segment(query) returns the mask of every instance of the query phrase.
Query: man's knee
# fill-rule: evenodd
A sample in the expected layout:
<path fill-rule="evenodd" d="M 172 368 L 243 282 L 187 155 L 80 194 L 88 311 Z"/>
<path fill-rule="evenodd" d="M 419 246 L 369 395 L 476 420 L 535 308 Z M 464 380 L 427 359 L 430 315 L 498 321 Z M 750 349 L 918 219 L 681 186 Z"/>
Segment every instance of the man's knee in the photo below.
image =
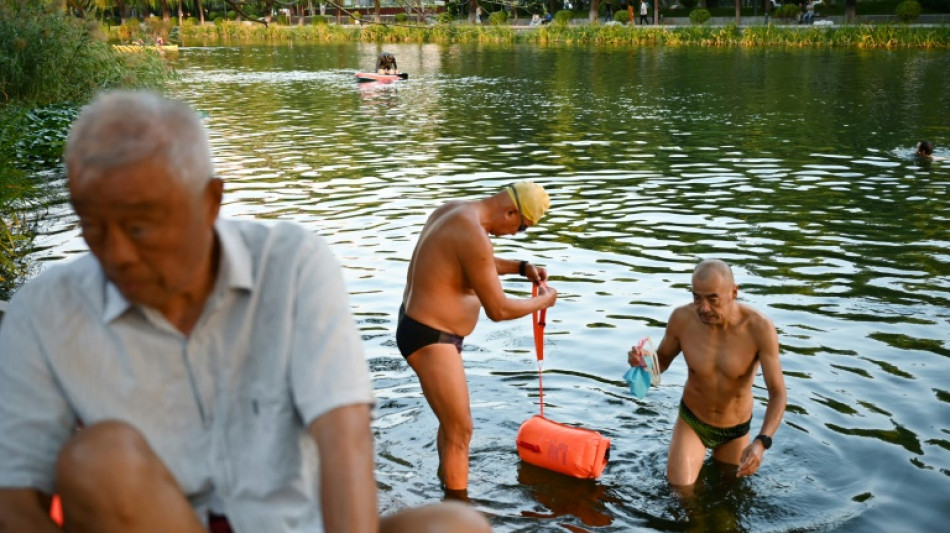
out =
<path fill-rule="evenodd" d="M 79 489 L 91 483 L 98 486 L 112 478 L 111 474 L 118 471 L 129 475 L 144 476 L 156 458 L 141 433 L 129 424 L 117 421 L 106 421 L 82 429 L 64 446 L 59 455 L 56 468 L 57 490 Z"/>
<path fill-rule="evenodd" d="M 471 416 L 469 415 L 443 425 L 446 437 L 450 445 L 454 444 L 459 445 L 463 444 L 467 446 L 471 439 L 473 434 L 473 422 Z"/>
<path fill-rule="evenodd" d="M 406 510 L 389 517 L 383 519 L 380 530 L 384 533 L 416 532 L 421 531 L 461 533 L 487 533 L 492 531 L 491 525 L 484 515 L 467 505 L 457 502 L 445 502 Z"/>

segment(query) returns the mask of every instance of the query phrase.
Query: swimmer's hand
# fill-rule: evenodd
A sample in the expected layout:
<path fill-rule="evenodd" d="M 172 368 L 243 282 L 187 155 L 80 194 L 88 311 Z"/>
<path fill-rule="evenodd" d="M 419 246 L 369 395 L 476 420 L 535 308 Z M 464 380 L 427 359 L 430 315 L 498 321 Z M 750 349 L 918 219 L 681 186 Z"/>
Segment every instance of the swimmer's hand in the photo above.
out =
<path fill-rule="evenodd" d="M 525 269 L 525 276 L 534 283 L 542 283 L 548 281 L 548 274 L 545 268 L 534 265 L 530 263 L 527 263 Z"/>
<path fill-rule="evenodd" d="M 538 297 L 545 299 L 544 300 L 544 305 L 543 309 L 549 308 L 554 306 L 557 298 L 557 291 L 554 289 L 546 285 L 539 286 Z"/>
<path fill-rule="evenodd" d="M 742 453 L 740 459 L 740 463 L 736 475 L 738 477 L 745 477 L 753 475 L 757 471 L 761 464 L 763 455 L 765 448 L 759 440 L 755 440 L 745 448 Z"/>
<path fill-rule="evenodd" d="M 637 345 L 632 348 L 628 351 L 628 362 L 631 367 L 638 366 L 643 368 L 647 368 L 647 363 L 645 357 L 644 358 L 645 353 L 641 345 Z"/>

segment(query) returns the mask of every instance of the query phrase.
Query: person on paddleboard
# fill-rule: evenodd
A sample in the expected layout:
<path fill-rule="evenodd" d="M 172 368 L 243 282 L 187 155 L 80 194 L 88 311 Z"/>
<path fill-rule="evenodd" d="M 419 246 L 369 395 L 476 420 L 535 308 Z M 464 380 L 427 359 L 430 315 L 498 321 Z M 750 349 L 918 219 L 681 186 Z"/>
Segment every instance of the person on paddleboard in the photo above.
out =
<path fill-rule="evenodd" d="M 545 269 L 528 262 L 495 257 L 490 236 L 515 235 L 538 223 L 550 204 L 549 196 L 539 184 L 523 181 L 508 186 L 490 197 L 469 201 L 451 201 L 433 211 L 422 229 L 408 268 L 407 283 L 400 309 L 396 337 L 398 348 L 419 378 L 424 396 L 438 419 L 437 447 L 439 455 L 439 474 L 448 497 L 465 498 L 468 483 L 469 447 L 473 429 L 469 396 L 461 354 L 463 338 L 473 332 L 483 307 L 489 319 L 496 321 L 516 319 L 553 306 L 557 297 L 555 289 L 542 287 L 537 297 L 511 299 L 503 290 L 499 275 L 518 274 L 535 283 L 546 282 L 548 275 Z"/>
<path fill-rule="evenodd" d="M 376 64 L 376 73 L 386 75 L 396 75 L 399 73 L 395 56 L 392 53 L 383 51 L 379 55 Z"/>
<path fill-rule="evenodd" d="M 731 268 L 721 260 L 704 260 L 695 268 L 692 278 L 693 303 L 676 308 L 670 316 L 663 339 L 656 351 L 661 371 L 666 371 L 676 356 L 683 353 L 689 371 L 670 443 L 667 470 L 668 482 L 677 487 L 691 487 L 697 479 L 708 449 L 712 449 L 712 457 L 720 462 L 737 466 L 737 477 L 753 475 L 761 465 L 764 452 L 770 448 L 786 407 L 787 395 L 779 357 L 779 345 L 775 326 L 764 314 L 736 300 L 738 292 Z M 761 428 L 754 439 L 749 440 L 754 398 L 752 389 L 755 376 L 760 365 L 768 394 L 768 402 Z M 635 347 L 627 353 L 630 365 L 642 365 L 643 348 Z"/>

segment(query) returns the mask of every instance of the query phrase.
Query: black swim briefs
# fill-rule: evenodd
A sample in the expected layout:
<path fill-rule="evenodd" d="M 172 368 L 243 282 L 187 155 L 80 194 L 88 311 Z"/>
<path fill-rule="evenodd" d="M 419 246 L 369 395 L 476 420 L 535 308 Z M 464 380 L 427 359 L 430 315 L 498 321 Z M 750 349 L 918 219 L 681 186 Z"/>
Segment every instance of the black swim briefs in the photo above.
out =
<path fill-rule="evenodd" d="M 405 313 L 405 306 L 403 303 L 400 307 L 396 335 L 397 345 L 402 355 L 407 358 L 420 349 L 431 344 L 453 344 L 461 354 L 464 337 L 432 328 L 413 319 Z"/>

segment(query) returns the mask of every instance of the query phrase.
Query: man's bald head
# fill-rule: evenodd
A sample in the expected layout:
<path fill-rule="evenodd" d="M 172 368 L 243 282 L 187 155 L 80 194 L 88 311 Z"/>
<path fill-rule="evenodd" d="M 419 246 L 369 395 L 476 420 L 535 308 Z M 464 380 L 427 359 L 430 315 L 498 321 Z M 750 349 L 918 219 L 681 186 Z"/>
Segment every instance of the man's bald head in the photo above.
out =
<path fill-rule="evenodd" d="M 734 277 L 730 266 L 723 261 L 716 259 L 707 259 L 699 263 L 694 270 L 693 277 L 694 281 L 706 281 L 711 279 L 716 276 L 720 277 L 730 285 L 735 285 Z"/>

